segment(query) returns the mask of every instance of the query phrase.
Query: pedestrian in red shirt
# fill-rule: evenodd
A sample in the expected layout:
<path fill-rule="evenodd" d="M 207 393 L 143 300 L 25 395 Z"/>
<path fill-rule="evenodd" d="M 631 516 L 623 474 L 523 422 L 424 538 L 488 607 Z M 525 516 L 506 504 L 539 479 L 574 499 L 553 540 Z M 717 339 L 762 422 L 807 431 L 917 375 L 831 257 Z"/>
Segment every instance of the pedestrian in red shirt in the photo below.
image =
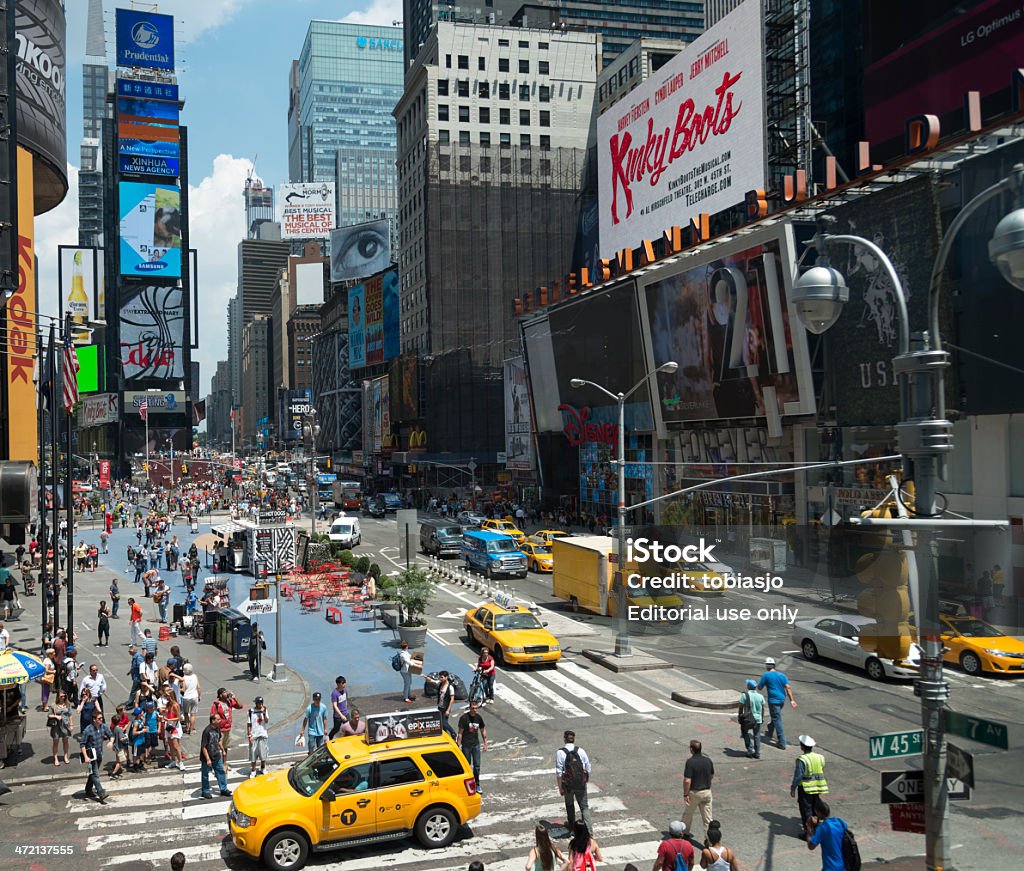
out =
<path fill-rule="evenodd" d="M 673 871 L 676 867 L 676 856 L 681 856 L 684 860 L 686 868 L 692 869 L 694 865 L 695 853 L 692 845 L 683 837 L 686 827 L 683 822 L 677 820 L 669 823 L 669 837 L 663 840 L 659 845 L 652 871 Z"/>
<path fill-rule="evenodd" d="M 220 719 L 221 745 L 224 756 L 224 767 L 228 769 L 227 756 L 230 745 L 230 734 L 232 726 L 233 709 L 243 709 L 242 705 L 226 688 L 218 688 L 217 693 L 217 699 L 211 707 L 210 714 L 217 714 Z"/>

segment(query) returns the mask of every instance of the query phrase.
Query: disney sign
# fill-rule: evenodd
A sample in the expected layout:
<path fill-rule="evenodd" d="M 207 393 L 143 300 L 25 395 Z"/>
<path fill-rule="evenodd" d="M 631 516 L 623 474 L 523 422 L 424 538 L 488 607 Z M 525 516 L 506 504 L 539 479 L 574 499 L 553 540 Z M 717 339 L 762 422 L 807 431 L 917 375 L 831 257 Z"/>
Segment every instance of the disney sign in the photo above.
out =
<path fill-rule="evenodd" d="M 591 414 L 590 406 L 577 409 L 570 405 L 562 403 L 558 406 L 558 410 L 563 414 L 563 431 L 570 444 L 575 447 L 588 443 L 596 443 L 612 445 L 616 444 L 618 439 L 618 425 L 614 423 L 604 423 L 590 420 Z"/>

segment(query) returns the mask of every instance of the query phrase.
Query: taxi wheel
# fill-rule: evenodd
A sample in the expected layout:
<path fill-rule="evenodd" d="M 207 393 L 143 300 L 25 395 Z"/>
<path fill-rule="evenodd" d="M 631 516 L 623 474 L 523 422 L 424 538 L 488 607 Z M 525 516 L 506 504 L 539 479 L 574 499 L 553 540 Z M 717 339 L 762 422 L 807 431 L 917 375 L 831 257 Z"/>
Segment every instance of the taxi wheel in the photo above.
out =
<path fill-rule="evenodd" d="M 506 663 L 503 648 L 499 645 L 496 644 L 493 653 L 496 665 L 505 667 Z"/>
<path fill-rule="evenodd" d="M 291 829 L 285 829 L 274 833 L 265 843 L 262 851 L 264 863 L 274 871 L 296 871 L 305 865 L 309 855 L 309 847 L 304 835 L 298 831 Z"/>
<path fill-rule="evenodd" d="M 435 807 L 427 810 L 418 818 L 415 827 L 415 833 L 417 838 L 425 848 L 442 848 L 448 846 L 454 839 L 458 830 L 458 821 L 455 815 L 448 807 Z"/>
<path fill-rule="evenodd" d="M 980 658 L 972 652 L 965 652 L 961 655 L 960 662 L 961 666 L 966 673 L 973 676 L 981 675 L 982 669 L 982 664 Z"/>

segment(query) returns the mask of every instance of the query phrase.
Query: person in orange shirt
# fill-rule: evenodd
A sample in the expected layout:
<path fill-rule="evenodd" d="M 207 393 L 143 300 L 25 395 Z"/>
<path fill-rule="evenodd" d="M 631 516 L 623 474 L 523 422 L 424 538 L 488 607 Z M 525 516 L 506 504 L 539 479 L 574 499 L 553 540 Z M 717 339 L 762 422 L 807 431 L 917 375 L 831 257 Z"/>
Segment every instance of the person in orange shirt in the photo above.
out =
<path fill-rule="evenodd" d="M 129 598 L 130 614 L 130 642 L 135 645 L 141 644 L 142 636 L 142 624 L 143 614 L 141 605 L 137 603 L 134 598 Z"/>

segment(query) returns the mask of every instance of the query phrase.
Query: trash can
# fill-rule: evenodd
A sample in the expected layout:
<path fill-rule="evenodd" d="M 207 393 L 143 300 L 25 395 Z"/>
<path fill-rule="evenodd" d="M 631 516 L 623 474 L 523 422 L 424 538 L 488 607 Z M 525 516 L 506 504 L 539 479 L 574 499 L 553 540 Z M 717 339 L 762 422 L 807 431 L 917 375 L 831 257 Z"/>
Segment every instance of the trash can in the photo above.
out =
<path fill-rule="evenodd" d="M 180 624 L 183 621 L 186 611 L 184 603 L 174 603 L 172 607 L 172 622 Z"/>
<path fill-rule="evenodd" d="M 203 643 L 216 643 L 216 627 L 219 621 L 219 610 L 215 609 L 209 609 L 203 613 L 204 628 Z"/>
<path fill-rule="evenodd" d="M 217 616 L 214 631 L 214 642 L 217 647 L 230 655 L 234 659 L 245 658 L 248 654 L 248 648 L 251 635 L 251 625 L 246 615 L 234 609 L 220 609 L 215 612 Z"/>

